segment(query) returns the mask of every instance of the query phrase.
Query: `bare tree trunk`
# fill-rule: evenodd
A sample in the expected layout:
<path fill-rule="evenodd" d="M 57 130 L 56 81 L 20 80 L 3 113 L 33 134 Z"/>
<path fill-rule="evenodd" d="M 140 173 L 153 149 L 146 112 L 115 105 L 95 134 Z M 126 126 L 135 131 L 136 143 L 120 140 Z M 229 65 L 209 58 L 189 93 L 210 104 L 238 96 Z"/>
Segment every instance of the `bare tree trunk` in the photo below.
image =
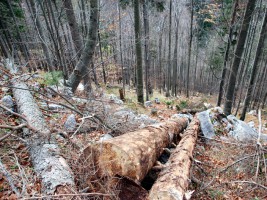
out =
<path fill-rule="evenodd" d="M 260 56 L 261 56 L 263 52 L 264 44 L 266 36 L 267 28 L 267 17 L 266 8 L 265 10 L 265 15 L 261 31 L 260 36 L 260 37 L 257 48 L 256 53 L 255 59 L 253 65 L 251 74 L 249 84 L 247 91 L 244 105 L 241 116 L 240 115 L 240 120 L 244 120 L 245 118 L 246 112 L 250 102 L 254 84 L 255 84 L 255 80 L 257 72 L 258 64 L 260 60 Z"/>
<path fill-rule="evenodd" d="M 75 47 L 76 52 L 79 58 L 81 56 L 83 44 L 82 46 L 82 40 L 81 36 L 79 32 L 79 28 L 76 19 L 75 14 L 73 8 L 72 1 L 70 0 L 63 0 L 63 3 L 66 11 L 67 19 L 71 32 L 72 39 Z"/>
<path fill-rule="evenodd" d="M 39 15 L 36 11 L 36 5 L 34 1 L 33 0 L 29 0 L 29 4 L 26 0 L 29 9 L 31 12 L 32 19 L 34 24 L 35 24 L 35 29 L 37 30 L 39 38 L 41 42 L 41 44 L 48 66 L 49 71 L 53 71 L 53 62 L 50 56 L 49 51 L 48 45 L 46 44 L 43 30 L 42 26 L 40 22 Z"/>
<path fill-rule="evenodd" d="M 101 62 L 102 68 L 102 70 L 104 82 L 105 85 L 107 83 L 106 76 L 105 65 L 103 59 L 103 54 L 102 50 L 101 39 L 99 30 L 98 29 L 98 34 L 99 48 Z"/>
<path fill-rule="evenodd" d="M 139 0 L 134 0 L 134 20 L 135 36 L 136 54 L 136 60 L 137 68 L 136 72 L 137 82 L 137 98 L 139 103 L 144 103 L 143 84 L 143 75 L 142 60 L 142 56 L 141 39 L 140 20 L 140 13 L 139 8 L 140 4 Z"/>
<path fill-rule="evenodd" d="M 85 46 L 78 63 L 75 68 L 70 77 L 68 81 L 68 85 L 71 87 L 73 92 L 76 90 L 80 82 L 84 77 L 86 74 L 86 68 L 88 67 L 88 63 L 90 63 L 93 57 L 97 38 L 98 22 L 98 10 L 99 12 L 98 5 L 98 0 L 91 0 L 90 5 L 91 12 L 90 15 L 90 27 L 89 32 Z"/>
<path fill-rule="evenodd" d="M 173 60 L 173 71 L 172 88 L 172 94 L 173 96 L 177 96 L 177 66 L 178 68 L 177 64 L 178 50 L 178 35 L 179 29 L 178 31 L 179 24 L 179 20 L 177 16 L 176 17 L 176 24 L 175 41 L 174 49 Z"/>
<path fill-rule="evenodd" d="M 12 14 L 12 17 L 14 20 L 16 32 L 17 32 L 20 43 L 19 46 L 21 47 L 24 58 L 26 61 L 27 62 L 28 62 L 30 58 L 28 57 L 30 57 L 28 48 L 27 47 L 22 38 L 21 32 L 20 32 L 18 23 L 16 17 L 14 13 L 13 8 L 10 1 L 6 1 L 8 2 L 9 9 Z"/>
<path fill-rule="evenodd" d="M 120 51 L 121 67 L 122 82 L 123 86 L 123 92 L 125 95 L 125 84 L 124 69 L 124 62 L 123 57 L 122 42 L 122 29 L 121 24 L 122 26 L 121 22 L 122 18 L 121 20 L 121 9 L 119 5 L 118 4 L 119 20 L 119 39 Z"/>
<path fill-rule="evenodd" d="M 226 78 L 227 66 L 229 55 L 229 51 L 231 46 L 232 38 L 233 27 L 235 22 L 236 15 L 238 7 L 238 4 L 239 0 L 235 0 L 235 2 L 232 14 L 231 23 L 230 25 L 229 32 L 228 40 L 224 57 L 224 61 L 222 74 L 219 89 L 219 93 L 217 102 L 217 106 L 220 106 L 221 104 L 222 99 L 223 95 L 223 91 L 225 79 Z"/>
<path fill-rule="evenodd" d="M 234 56 L 234 60 L 231 69 L 228 86 L 226 94 L 226 98 L 224 106 L 224 113 L 227 115 L 231 114 L 233 98 L 234 98 L 234 92 L 236 83 L 236 79 L 239 67 L 243 52 L 247 36 L 247 32 L 249 27 L 250 22 L 252 18 L 253 12 L 255 8 L 256 0 L 250 0 L 247 5 L 245 15 L 242 24 L 242 26 L 237 45 Z"/>
<path fill-rule="evenodd" d="M 193 5 L 194 7 L 193 2 L 193 0 L 191 0 L 191 10 L 190 31 L 190 35 L 188 47 L 188 61 L 187 74 L 186 91 L 186 97 L 189 98 L 189 93 L 190 75 L 191 61 L 192 47 L 193 31 L 193 8 L 194 10 Z"/>
<path fill-rule="evenodd" d="M 166 84 L 167 84 L 166 97 L 169 97 L 170 96 L 171 80 L 171 38 L 172 22 L 172 0 L 170 0 L 169 10 L 170 8 L 169 15 L 169 47 L 168 51 L 169 49 L 168 60 L 167 73 L 167 77 Z"/>
<path fill-rule="evenodd" d="M 5 43 L 4 39 L 2 38 L 2 34 L 0 34 L 0 44 L 2 53 L 3 53 L 6 58 L 10 58 L 11 56 L 11 55 L 8 48 Z"/>
<path fill-rule="evenodd" d="M 150 47 L 149 42 L 150 44 L 149 27 L 149 17 L 147 8 L 148 2 L 148 0 L 144 0 L 143 5 L 143 11 L 144 29 L 144 33 L 145 39 L 144 43 L 145 47 L 144 55 L 145 59 L 145 72 L 146 90 L 146 99 L 148 102 L 149 98 L 149 94 L 153 93 L 152 92 L 151 89 L 151 85 L 150 76 L 148 75 L 150 72 Z"/>

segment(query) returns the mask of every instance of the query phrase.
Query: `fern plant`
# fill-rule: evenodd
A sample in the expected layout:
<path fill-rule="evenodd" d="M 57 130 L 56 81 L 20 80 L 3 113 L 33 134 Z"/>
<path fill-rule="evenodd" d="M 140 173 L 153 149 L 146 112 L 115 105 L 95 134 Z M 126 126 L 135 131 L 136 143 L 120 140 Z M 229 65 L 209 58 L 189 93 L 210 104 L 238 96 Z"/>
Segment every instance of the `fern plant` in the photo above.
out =
<path fill-rule="evenodd" d="M 59 84 L 59 80 L 63 78 L 63 72 L 61 71 L 52 71 L 54 72 L 49 72 L 45 73 L 44 78 L 44 84 L 49 85 L 57 85 Z"/>

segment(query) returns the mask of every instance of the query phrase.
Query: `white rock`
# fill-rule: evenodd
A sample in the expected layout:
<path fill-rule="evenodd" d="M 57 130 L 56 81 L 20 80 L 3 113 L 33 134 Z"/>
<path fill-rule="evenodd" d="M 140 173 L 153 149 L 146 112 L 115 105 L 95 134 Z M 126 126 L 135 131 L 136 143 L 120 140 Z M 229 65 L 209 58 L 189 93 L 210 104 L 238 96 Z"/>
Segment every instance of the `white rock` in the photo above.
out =
<path fill-rule="evenodd" d="M 251 110 L 251 111 L 247 113 L 250 115 L 258 116 L 257 115 L 257 111 L 255 110 Z"/>
<path fill-rule="evenodd" d="M 78 91 L 84 91 L 84 85 L 81 83 L 80 83 L 77 88 Z"/>
<path fill-rule="evenodd" d="M 101 136 L 99 141 L 102 142 L 106 140 L 114 138 L 113 137 L 113 136 L 107 133 Z"/>

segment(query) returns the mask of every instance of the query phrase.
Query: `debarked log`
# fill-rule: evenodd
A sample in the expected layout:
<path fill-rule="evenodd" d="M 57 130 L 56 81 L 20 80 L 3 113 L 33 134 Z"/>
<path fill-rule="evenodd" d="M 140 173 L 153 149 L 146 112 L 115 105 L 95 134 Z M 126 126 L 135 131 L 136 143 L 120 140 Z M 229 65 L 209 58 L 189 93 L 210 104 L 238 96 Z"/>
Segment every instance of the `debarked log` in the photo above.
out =
<path fill-rule="evenodd" d="M 188 118 L 184 117 L 181 117 L 174 120 L 166 121 L 168 122 L 148 126 L 146 128 L 125 134 L 108 140 L 90 145 L 84 150 L 78 162 L 82 163 L 87 160 L 93 160 L 97 167 L 97 170 L 100 176 L 106 175 L 111 176 L 119 175 L 120 176 L 127 177 L 138 183 L 140 183 L 155 163 L 166 147 L 172 142 L 173 138 L 183 131 L 187 126 L 188 122 Z M 85 168 L 92 164 L 82 166 Z"/>
<path fill-rule="evenodd" d="M 190 170 L 192 155 L 196 142 L 199 129 L 199 122 L 195 117 L 192 122 L 191 122 L 183 135 L 181 140 L 176 148 L 165 165 L 165 167 L 160 173 L 158 178 L 152 187 L 149 193 L 149 200 L 183 200 L 188 187 L 189 174 Z"/>
<path fill-rule="evenodd" d="M 50 138 L 51 134 L 42 114 L 34 100 L 26 84 L 17 80 L 12 81 L 13 90 L 13 94 L 16 101 L 18 110 L 20 114 L 24 116 L 29 124 L 35 131 L 24 129 L 24 135 L 29 147 L 29 150 L 34 169 L 36 173 L 41 180 L 42 184 L 42 192 L 46 194 L 60 194 L 71 193 L 75 192 L 75 187 L 73 174 L 66 161 L 60 154 L 60 149 L 57 144 L 53 137 Z"/>

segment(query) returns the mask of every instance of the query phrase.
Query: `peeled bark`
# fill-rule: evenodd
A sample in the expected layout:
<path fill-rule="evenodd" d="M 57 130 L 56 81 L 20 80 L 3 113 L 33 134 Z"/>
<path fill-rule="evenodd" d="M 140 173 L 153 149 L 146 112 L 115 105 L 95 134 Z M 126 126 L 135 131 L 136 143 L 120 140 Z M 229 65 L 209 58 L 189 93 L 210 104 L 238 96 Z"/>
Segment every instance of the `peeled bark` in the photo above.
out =
<path fill-rule="evenodd" d="M 149 195 L 149 200 L 159 200 L 157 199 L 166 200 L 184 200 L 184 195 L 188 187 L 189 174 L 190 170 L 191 162 L 192 155 L 196 141 L 199 130 L 199 121 L 195 118 L 189 125 L 188 129 L 184 133 L 182 138 L 175 150 L 171 155 L 167 163 L 165 168 L 160 172 L 159 177 L 151 189 Z"/>
<path fill-rule="evenodd" d="M 42 184 L 42 192 L 46 194 L 60 194 L 71 193 L 75 192 L 74 185 L 75 187 L 73 175 L 66 161 L 60 154 L 60 149 L 54 140 L 50 138 L 51 134 L 47 125 L 46 124 L 42 114 L 34 100 L 25 83 L 19 82 L 16 80 L 12 80 L 13 90 L 13 94 L 16 101 L 19 113 L 23 115 L 27 120 L 31 127 L 37 130 L 36 132 L 30 131 L 27 129 L 23 130 L 29 147 L 29 150 L 34 169 L 37 175 L 41 178 Z"/>
<path fill-rule="evenodd" d="M 164 148 L 168 146 L 172 141 L 174 137 L 185 129 L 188 122 L 188 118 L 179 118 L 167 122 L 149 126 L 143 129 L 127 133 L 118 137 L 88 146 L 83 152 L 83 155 L 79 158 L 79 163 L 83 162 L 86 160 L 93 160 L 98 169 L 99 176 L 104 175 L 114 176 L 117 175 L 130 178 L 131 179 L 138 183 L 141 182 L 148 172 L 151 169 L 158 158 L 162 153 Z M 84 167 L 89 168 L 89 165 Z"/>

